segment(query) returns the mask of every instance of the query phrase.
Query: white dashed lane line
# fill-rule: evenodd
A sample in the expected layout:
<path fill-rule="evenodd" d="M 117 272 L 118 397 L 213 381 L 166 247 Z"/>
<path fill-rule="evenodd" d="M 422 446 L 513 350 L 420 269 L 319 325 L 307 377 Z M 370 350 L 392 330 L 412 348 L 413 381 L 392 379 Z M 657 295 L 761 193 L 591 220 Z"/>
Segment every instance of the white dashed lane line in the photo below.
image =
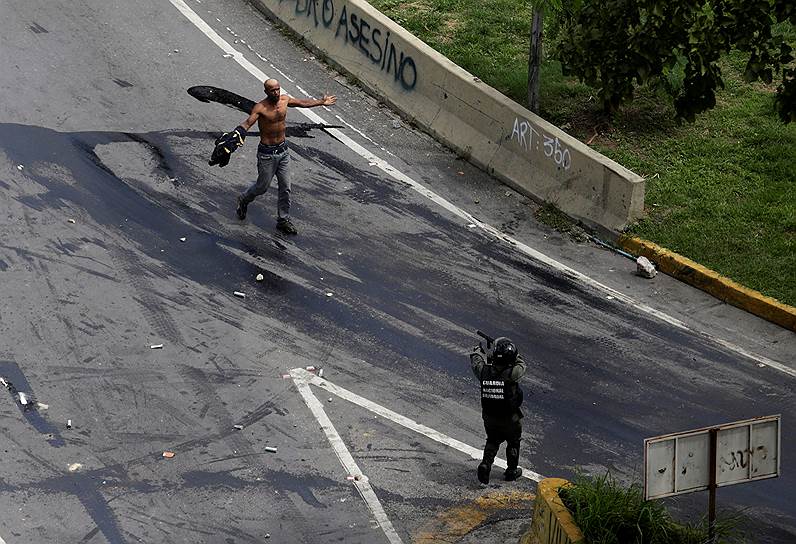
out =
<path fill-rule="evenodd" d="M 796 370 L 764 356 L 753 353 L 728 341 L 718 338 L 703 331 L 693 329 L 680 320 L 648 305 L 638 302 L 631 297 L 563 264 L 520 241 L 501 232 L 496 228 L 475 218 L 469 213 L 461 209 L 394 167 L 388 162 L 368 150 L 338 129 L 326 129 L 328 133 L 365 160 L 368 164 L 381 170 L 391 178 L 404 184 L 464 221 L 463 228 L 473 223 L 483 231 L 498 239 L 506 242 L 522 253 L 561 272 L 569 278 L 610 295 L 618 302 L 622 302 L 675 327 L 698 335 L 729 350 L 795 378 Z M 245 58 L 243 54 L 225 40 L 182 0 L 169 0 L 185 17 L 223 51 L 225 56 L 234 60 L 260 82 L 269 79 L 267 75 Z M 313 111 L 302 108 L 297 110 L 314 123 L 330 124 Z"/>

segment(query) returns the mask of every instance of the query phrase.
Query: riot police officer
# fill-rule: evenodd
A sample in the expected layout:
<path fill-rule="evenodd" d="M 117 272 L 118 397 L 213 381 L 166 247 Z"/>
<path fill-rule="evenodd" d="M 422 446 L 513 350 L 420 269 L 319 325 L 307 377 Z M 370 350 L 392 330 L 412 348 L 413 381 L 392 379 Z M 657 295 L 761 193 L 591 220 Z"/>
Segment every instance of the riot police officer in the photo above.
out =
<path fill-rule="evenodd" d="M 493 340 L 480 333 L 487 339 L 487 351 L 480 343 L 470 355 L 472 370 L 480 382 L 482 411 L 482 416 L 487 437 L 482 460 L 477 469 L 478 480 L 483 484 L 488 484 L 492 464 L 502 442 L 507 441 L 506 452 L 507 468 L 503 475 L 506 481 L 514 481 L 522 475 L 522 469 L 518 467 L 523 415 L 520 408 L 523 400 L 523 393 L 519 383 L 526 370 L 526 365 L 513 342 L 504 336 Z"/>

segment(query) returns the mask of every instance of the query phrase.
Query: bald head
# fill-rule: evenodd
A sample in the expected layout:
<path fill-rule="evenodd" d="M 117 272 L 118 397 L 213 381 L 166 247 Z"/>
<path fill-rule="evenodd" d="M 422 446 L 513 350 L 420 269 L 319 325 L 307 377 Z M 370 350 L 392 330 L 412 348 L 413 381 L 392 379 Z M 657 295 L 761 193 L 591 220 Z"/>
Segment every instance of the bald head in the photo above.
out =
<path fill-rule="evenodd" d="M 270 78 L 263 81 L 263 89 L 269 101 L 274 102 L 278 102 L 279 100 L 280 89 L 278 81 L 272 78 Z"/>
<path fill-rule="evenodd" d="M 270 78 L 263 81 L 264 91 L 267 96 L 268 100 L 272 102 L 278 102 L 280 95 L 280 85 L 277 79 Z"/>

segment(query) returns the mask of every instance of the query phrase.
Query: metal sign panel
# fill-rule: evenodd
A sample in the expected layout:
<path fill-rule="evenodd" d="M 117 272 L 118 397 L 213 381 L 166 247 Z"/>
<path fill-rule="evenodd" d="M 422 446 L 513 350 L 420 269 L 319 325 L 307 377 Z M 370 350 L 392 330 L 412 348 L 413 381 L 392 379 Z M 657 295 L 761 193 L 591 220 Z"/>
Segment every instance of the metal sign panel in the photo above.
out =
<path fill-rule="evenodd" d="M 645 500 L 709 489 L 711 462 L 716 464 L 716 485 L 723 486 L 779 476 L 780 432 L 780 416 L 776 415 L 740 421 L 716 427 L 710 427 L 645 439 L 644 444 L 645 470 Z M 717 430 L 717 446 L 715 459 L 710 460 L 710 431 Z"/>

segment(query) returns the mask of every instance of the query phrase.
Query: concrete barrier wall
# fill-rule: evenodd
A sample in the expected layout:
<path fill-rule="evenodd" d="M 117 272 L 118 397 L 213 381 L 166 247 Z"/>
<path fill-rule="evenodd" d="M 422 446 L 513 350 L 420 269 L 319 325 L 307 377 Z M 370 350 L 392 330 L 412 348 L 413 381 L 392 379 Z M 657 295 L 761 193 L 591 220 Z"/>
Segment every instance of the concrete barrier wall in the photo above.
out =
<path fill-rule="evenodd" d="M 540 482 L 537 489 L 537 495 L 534 503 L 533 518 L 530 529 L 520 540 L 520 544 L 577 544 L 585 542 L 584 536 L 577 526 L 568 510 L 563 504 L 558 494 L 558 490 L 563 486 L 568 485 L 567 480 L 556 478 L 547 478 Z"/>
<path fill-rule="evenodd" d="M 251 0 L 255 5 L 302 37 L 308 46 L 323 54 L 328 60 L 359 80 L 363 86 L 393 106 L 411 120 L 475 164 L 523 193 L 536 199 L 551 202 L 564 212 L 589 224 L 617 231 L 642 215 L 644 195 L 643 179 L 515 103 L 442 56 L 362 0 Z"/>

